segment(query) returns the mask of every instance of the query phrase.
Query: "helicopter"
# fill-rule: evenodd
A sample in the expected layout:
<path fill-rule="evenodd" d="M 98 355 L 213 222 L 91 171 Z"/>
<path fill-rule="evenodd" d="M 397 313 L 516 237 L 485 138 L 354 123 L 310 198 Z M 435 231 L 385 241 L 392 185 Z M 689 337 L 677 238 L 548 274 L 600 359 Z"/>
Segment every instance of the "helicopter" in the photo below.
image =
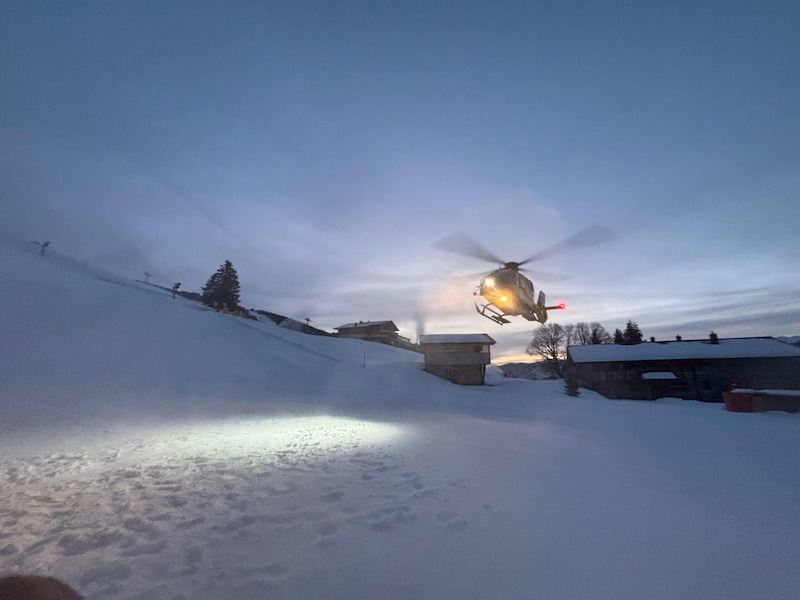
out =
<path fill-rule="evenodd" d="M 581 230 L 569 237 L 521 261 L 504 261 L 463 232 L 449 235 L 432 245 L 439 249 L 497 264 L 500 267 L 483 276 L 473 295 L 482 297 L 485 301 L 480 304 L 476 301 L 475 308 L 479 314 L 501 325 L 510 323 L 508 317 L 520 316 L 529 321 L 544 323 L 548 320 L 548 310 L 565 310 L 565 303 L 547 306 L 545 293 L 539 289 L 538 298 L 534 301 L 535 290 L 532 281 L 520 271 L 525 271 L 541 278 L 553 279 L 554 275 L 522 269 L 523 265 L 556 255 L 606 242 L 613 237 L 609 229 L 599 225 L 592 225 Z"/>

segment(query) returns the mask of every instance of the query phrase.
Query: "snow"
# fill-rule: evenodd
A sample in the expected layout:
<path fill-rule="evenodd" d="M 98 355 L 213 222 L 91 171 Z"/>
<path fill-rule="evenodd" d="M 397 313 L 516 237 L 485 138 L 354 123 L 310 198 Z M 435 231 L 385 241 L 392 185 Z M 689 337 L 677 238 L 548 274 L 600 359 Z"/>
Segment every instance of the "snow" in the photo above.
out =
<path fill-rule="evenodd" d="M 0 491 L 0 573 L 22 571 L 63 577 L 89 599 L 413 598 L 417 599 L 638 598 L 795 598 L 800 582 L 794 559 L 800 547 L 799 415 L 782 413 L 730 414 L 722 406 L 669 399 L 654 402 L 612 401 L 585 390 L 576 399 L 563 394 L 563 382 L 504 379 L 496 367 L 487 369 L 487 386 L 461 388 L 423 372 L 419 354 L 379 344 L 315 336 L 213 312 L 199 305 L 50 252 L 42 258 L 33 244 L 0 238 Z"/>
<path fill-rule="evenodd" d="M 420 335 L 420 345 L 435 344 L 489 344 L 494 344 L 495 342 L 488 334 L 480 333 L 472 334 L 426 334 Z"/>
<path fill-rule="evenodd" d="M 647 342 L 636 344 L 612 344 L 573 346 L 569 348 L 570 355 L 575 362 L 609 362 L 649 360 L 716 358 L 767 357 L 781 357 L 800 356 L 800 349 L 774 338 L 766 337 L 762 338 L 736 338 L 720 339 L 718 344 L 713 344 L 706 340 L 655 342 Z"/>
<path fill-rule="evenodd" d="M 392 321 L 373 321 L 371 322 L 365 322 L 351 323 L 345 324 L 335 328 L 337 330 L 374 327 L 384 325 L 391 325 L 393 331 L 397 331 L 396 327 Z"/>
<path fill-rule="evenodd" d="M 677 377 L 674 373 L 667 371 L 661 371 L 657 372 L 649 372 L 641 374 L 641 378 L 647 380 L 668 380 L 677 379 Z"/>

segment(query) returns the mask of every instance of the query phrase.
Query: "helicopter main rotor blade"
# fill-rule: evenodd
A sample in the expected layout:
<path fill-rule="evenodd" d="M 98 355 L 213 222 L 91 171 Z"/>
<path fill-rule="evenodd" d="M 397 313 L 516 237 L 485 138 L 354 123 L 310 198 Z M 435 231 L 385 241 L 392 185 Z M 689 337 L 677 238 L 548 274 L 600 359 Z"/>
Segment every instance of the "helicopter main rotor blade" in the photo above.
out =
<path fill-rule="evenodd" d="M 571 279 L 571 275 L 560 274 L 546 271 L 536 270 L 528 268 L 520 268 L 519 271 L 525 274 L 535 281 L 533 283 L 553 283 L 566 280 Z M 481 272 L 459 273 L 458 277 L 468 278 L 472 279 L 477 278 L 482 278 L 487 276 L 494 272 L 480 271 Z"/>
<path fill-rule="evenodd" d="M 433 246 L 439 249 L 501 265 L 505 262 L 463 232 L 458 232 L 449 235 L 434 243 Z"/>
<path fill-rule="evenodd" d="M 528 263 L 568 252 L 601 244 L 612 240 L 614 236 L 610 229 L 604 226 L 598 225 L 593 225 L 583 229 L 558 243 L 518 263 L 520 265 Z"/>
<path fill-rule="evenodd" d="M 570 279 L 572 276 L 536 270 L 525 268 L 518 269 L 528 275 L 537 282 L 542 283 L 554 283 Z"/>

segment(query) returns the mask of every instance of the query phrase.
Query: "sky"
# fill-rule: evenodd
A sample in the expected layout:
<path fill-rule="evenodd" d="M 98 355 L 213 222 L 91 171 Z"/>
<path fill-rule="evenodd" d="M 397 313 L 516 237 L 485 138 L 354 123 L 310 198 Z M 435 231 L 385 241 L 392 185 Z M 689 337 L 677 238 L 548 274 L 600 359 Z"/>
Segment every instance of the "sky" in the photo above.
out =
<path fill-rule="evenodd" d="M 0 45 L 0 229 L 24 239 L 51 241 L 52 248 L 121 274 L 197 291 L 226 259 L 239 272 L 242 304 L 304 319 L 328 331 L 347 322 L 390 319 L 413 341 L 421 329 L 428 333 L 489 333 L 496 340 L 495 357 L 522 356 L 536 325 L 519 318 L 501 327 L 475 313 L 472 292 L 491 264 L 442 252 L 431 244 L 461 230 L 507 261 L 521 260 L 591 224 L 607 226 L 616 234 L 611 243 L 539 262 L 535 267 L 564 277 L 533 283 L 567 311 L 550 315 L 554 322 L 600 321 L 611 332 L 632 318 L 648 338 L 762 335 L 800 334 L 800 201 L 800 78 L 800 6 L 795 2 L 403 2 L 93 2 L 75 3 L 4 1 Z"/>

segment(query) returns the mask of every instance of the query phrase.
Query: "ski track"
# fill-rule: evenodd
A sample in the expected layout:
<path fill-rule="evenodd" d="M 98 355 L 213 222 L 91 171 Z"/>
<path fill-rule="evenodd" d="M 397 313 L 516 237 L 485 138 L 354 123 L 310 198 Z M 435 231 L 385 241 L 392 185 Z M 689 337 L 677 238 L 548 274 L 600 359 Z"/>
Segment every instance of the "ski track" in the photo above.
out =
<path fill-rule="evenodd" d="M 271 597 L 281 597 L 282 581 L 303 576 L 296 565 L 304 563 L 287 557 L 336 551 L 336 547 L 362 535 L 385 536 L 402 529 L 416 527 L 456 533 L 469 525 L 460 507 L 481 505 L 465 479 L 439 474 L 428 466 L 410 467 L 404 455 L 393 444 L 366 439 L 361 432 L 368 426 L 354 421 L 331 426 L 309 419 L 305 425 L 295 426 L 269 438 L 262 447 L 249 441 L 237 445 L 236 424 L 225 424 L 196 440 L 190 431 L 119 440 L 108 445 L 0 462 L 0 560 L 5 570 L 58 574 L 74 584 L 88 598 L 186 598 L 219 597 L 222 590 L 242 596 L 270 591 Z M 262 547 L 267 539 L 275 549 L 273 556 L 253 555 L 247 550 Z M 269 430 L 269 422 L 248 425 L 250 435 Z M 176 593 L 176 579 L 183 585 Z"/>

